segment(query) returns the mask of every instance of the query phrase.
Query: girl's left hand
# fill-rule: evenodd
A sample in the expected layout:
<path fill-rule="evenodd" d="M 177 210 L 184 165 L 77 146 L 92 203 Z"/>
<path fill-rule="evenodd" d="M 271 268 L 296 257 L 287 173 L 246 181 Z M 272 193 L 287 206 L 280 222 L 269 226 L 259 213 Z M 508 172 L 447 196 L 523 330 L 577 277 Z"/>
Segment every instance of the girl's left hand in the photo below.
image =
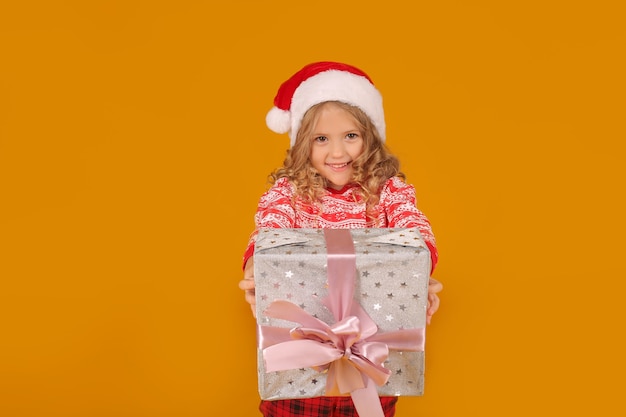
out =
<path fill-rule="evenodd" d="M 437 293 L 441 291 L 443 287 L 442 283 L 437 280 L 433 278 L 429 278 L 428 296 L 428 300 L 427 315 L 426 320 L 429 325 L 432 317 L 439 307 L 440 301 Z"/>

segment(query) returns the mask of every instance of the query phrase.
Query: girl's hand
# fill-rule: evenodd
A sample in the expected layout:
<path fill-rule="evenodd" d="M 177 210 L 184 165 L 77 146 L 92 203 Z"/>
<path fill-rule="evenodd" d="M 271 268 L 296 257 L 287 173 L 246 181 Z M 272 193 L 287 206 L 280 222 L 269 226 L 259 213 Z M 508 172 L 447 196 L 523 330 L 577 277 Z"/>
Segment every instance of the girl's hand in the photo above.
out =
<path fill-rule="evenodd" d="M 443 285 L 437 279 L 430 278 L 429 281 L 428 294 L 428 298 L 427 317 L 426 320 L 429 325 L 432 317 L 439 307 L 440 301 L 437 293 L 443 289 Z"/>
<path fill-rule="evenodd" d="M 246 263 L 244 270 L 244 277 L 239 283 L 239 288 L 244 290 L 244 296 L 245 300 L 249 303 L 252 311 L 253 317 L 257 318 L 256 317 L 256 308 L 255 289 L 254 274 L 253 261 L 253 257 L 250 257 Z"/>

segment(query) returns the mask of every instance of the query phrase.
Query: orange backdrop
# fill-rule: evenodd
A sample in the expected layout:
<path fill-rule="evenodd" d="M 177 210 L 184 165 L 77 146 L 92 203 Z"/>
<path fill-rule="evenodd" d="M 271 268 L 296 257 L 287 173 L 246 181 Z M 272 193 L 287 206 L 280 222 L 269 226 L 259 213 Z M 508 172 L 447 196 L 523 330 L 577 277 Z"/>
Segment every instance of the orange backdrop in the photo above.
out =
<path fill-rule="evenodd" d="M 425 396 L 401 399 L 398 416 L 487 416 L 620 415 L 624 371 L 624 203 L 625 32 L 619 2 L 526 1 L 315 2 L 279 1 L 2 1 L 0 16 L 0 416 L 58 416 L 256 416 L 255 325 L 236 282 L 241 278 L 240 262 L 267 174 L 281 162 L 289 140 L 267 130 L 263 121 L 280 81 L 313 60 L 341 60 L 364 68 L 385 96 L 389 146 L 400 158 L 409 181 L 416 186 L 420 207 L 432 221 L 441 256 L 435 276 L 445 283 L 441 307 L 428 330 Z"/>

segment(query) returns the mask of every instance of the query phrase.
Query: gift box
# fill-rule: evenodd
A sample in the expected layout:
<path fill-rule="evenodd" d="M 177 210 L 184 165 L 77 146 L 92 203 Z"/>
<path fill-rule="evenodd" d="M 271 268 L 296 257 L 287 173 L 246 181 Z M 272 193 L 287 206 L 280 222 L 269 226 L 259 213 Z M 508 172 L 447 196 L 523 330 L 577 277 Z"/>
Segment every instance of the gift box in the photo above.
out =
<path fill-rule="evenodd" d="M 363 397 L 382 396 L 419 396 L 423 394 L 424 372 L 424 350 L 428 284 L 431 268 L 430 251 L 416 228 L 373 228 L 364 229 L 261 229 L 257 237 L 254 255 L 254 268 L 258 333 L 258 385 L 261 398 L 267 400 L 314 397 L 332 395 L 351 395 L 355 401 L 360 398 L 361 410 L 368 408 Z"/>

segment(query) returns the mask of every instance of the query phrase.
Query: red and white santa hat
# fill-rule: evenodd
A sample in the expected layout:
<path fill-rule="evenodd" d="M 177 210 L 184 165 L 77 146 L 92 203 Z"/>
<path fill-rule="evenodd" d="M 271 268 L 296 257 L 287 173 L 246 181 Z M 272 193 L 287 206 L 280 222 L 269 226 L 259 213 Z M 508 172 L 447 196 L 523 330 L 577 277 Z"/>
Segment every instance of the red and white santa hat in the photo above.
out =
<path fill-rule="evenodd" d="M 290 141 L 293 146 L 304 115 L 309 108 L 316 104 L 327 101 L 340 101 L 360 108 L 372 121 L 383 141 L 385 140 L 385 124 L 382 97 L 367 74 L 356 67 L 342 63 L 325 61 L 312 63 L 304 67 L 281 85 L 274 99 L 274 106 L 268 113 L 266 117 L 266 124 L 273 131 L 277 133 L 289 133 Z"/>

